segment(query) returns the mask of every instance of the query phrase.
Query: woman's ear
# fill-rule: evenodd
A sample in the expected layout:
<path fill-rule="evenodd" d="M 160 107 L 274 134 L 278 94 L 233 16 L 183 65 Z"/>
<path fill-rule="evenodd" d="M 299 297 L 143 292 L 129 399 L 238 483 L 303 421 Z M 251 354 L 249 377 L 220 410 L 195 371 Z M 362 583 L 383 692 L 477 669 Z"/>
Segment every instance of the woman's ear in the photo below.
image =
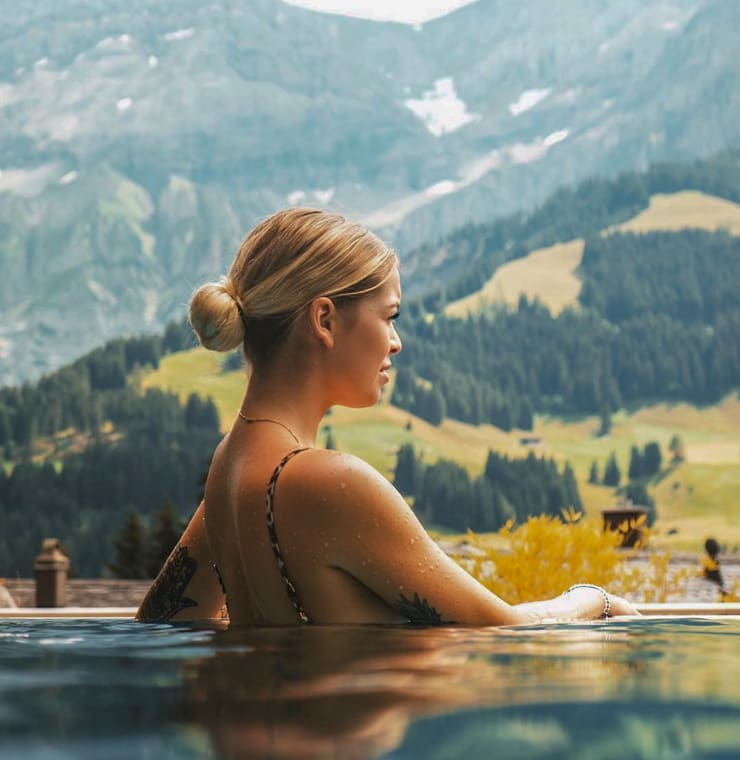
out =
<path fill-rule="evenodd" d="M 337 310 L 333 301 L 327 297 L 320 297 L 313 300 L 309 306 L 308 315 L 310 329 L 314 336 L 329 349 L 333 348 L 335 343 L 337 326 Z"/>

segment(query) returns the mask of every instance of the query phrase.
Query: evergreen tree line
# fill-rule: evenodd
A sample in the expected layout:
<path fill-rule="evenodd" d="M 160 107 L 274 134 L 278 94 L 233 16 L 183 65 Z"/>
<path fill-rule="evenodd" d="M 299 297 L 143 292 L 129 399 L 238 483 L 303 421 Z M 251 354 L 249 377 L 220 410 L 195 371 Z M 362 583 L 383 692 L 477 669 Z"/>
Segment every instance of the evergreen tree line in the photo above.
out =
<path fill-rule="evenodd" d="M 484 472 L 480 477 L 472 478 L 462 466 L 450 460 L 442 459 L 431 465 L 423 465 L 412 444 L 404 444 L 399 448 L 393 484 L 405 495 L 414 497 L 414 511 L 427 525 L 433 524 L 457 531 L 496 531 L 509 520 L 525 521 L 528 516 L 542 514 L 559 515 L 565 507 L 583 508 L 574 472 L 568 462 L 560 473 L 554 460 L 539 459 L 532 452 L 525 459 L 513 459 L 489 450 Z"/>
<path fill-rule="evenodd" d="M 120 531 L 113 541 L 113 560 L 106 566 L 116 577 L 126 579 L 143 579 L 155 577 L 176 544 L 187 524 L 185 520 L 180 519 L 171 501 L 167 498 L 162 507 L 153 517 L 149 526 L 136 509 L 130 511 Z"/>
<path fill-rule="evenodd" d="M 470 315 L 465 321 L 437 315 L 431 322 L 418 304 L 406 308 L 400 328 L 405 350 L 397 357 L 398 377 L 391 401 L 437 425 L 442 407 L 447 416 L 474 424 L 489 422 L 507 430 L 514 426 L 530 430 L 533 411 L 557 414 L 609 413 L 628 403 L 643 403 L 658 399 L 685 400 L 700 404 L 712 403 L 740 384 L 740 307 L 720 313 L 711 329 L 702 324 L 686 324 L 664 315 L 649 312 L 614 325 L 592 311 L 567 309 L 554 318 L 542 304 L 521 299 L 516 313 L 503 309 L 492 314 Z M 444 402 L 433 406 L 419 402 L 419 394 L 428 398 L 432 392 L 440 394 Z"/>
<path fill-rule="evenodd" d="M 39 436 L 49 436 L 70 428 L 83 432 L 97 433 L 105 420 L 118 424 L 132 415 L 138 419 L 141 415 L 128 409 L 136 403 L 137 395 L 128 389 L 128 379 L 136 367 L 158 367 L 160 358 L 165 354 L 193 347 L 194 341 L 192 331 L 185 321 L 169 323 L 163 335 L 144 336 L 113 340 L 64 367 L 44 377 L 34 384 L 0 388 L 0 447 L 5 447 L 6 458 L 15 459 L 17 447 L 27 447 Z"/>
<path fill-rule="evenodd" d="M 476 292 L 503 263 L 527 255 L 530 251 L 562 241 L 592 237 L 608 227 L 624 221 L 649 207 L 650 196 L 656 193 L 671 193 L 690 189 L 700 191 L 740 203 L 740 151 L 728 151 L 708 159 L 703 159 L 690 163 L 657 163 L 642 173 L 626 172 L 613 179 L 587 179 L 574 188 L 561 188 L 539 208 L 528 215 L 519 213 L 487 224 L 468 224 L 438 243 L 423 246 L 411 256 L 412 260 L 429 261 L 441 247 L 446 250 L 445 263 L 446 271 L 437 273 L 437 279 L 448 283 L 442 288 L 432 288 L 423 298 L 426 311 L 437 312 L 447 303 Z"/>
<path fill-rule="evenodd" d="M 675 232 L 628 233 L 594 237 L 586 241 L 580 271 L 583 285 L 579 300 L 583 305 L 594 309 L 611 323 L 620 324 L 650 314 L 659 314 L 684 324 L 715 325 L 727 311 L 740 309 L 740 239 L 723 232 L 712 233 L 694 229 Z"/>
<path fill-rule="evenodd" d="M 182 406 L 176 396 L 152 389 L 127 407 L 126 434 L 96 439 L 81 452 L 65 456 L 60 467 L 23 460 L 16 463 L 9 475 L 0 468 L 0 576 L 31 576 L 33 571 L 33 561 L 44 537 L 54 536 L 62 540 L 78 574 L 87 577 L 98 577 L 111 555 L 111 539 L 120 526 L 125 514 L 135 509 L 147 518 L 166 499 L 170 499 L 180 514 L 191 514 L 199 500 L 204 476 L 214 448 L 220 437 L 218 415 L 211 401 L 191 398 Z"/>

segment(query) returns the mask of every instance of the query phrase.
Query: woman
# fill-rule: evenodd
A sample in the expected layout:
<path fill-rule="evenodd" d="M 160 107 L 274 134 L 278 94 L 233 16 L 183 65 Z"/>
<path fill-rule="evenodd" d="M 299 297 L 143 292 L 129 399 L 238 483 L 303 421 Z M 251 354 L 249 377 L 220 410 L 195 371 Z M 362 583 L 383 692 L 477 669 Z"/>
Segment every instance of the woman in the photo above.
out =
<path fill-rule="evenodd" d="M 141 606 L 137 617 L 143 621 L 216 617 L 226 601 L 231 623 L 255 625 L 386 623 L 493 625 L 636 614 L 627 602 L 594 586 L 580 585 L 553 600 L 511 606 L 487 590 L 447 556 L 427 534 L 405 501 L 386 479 L 357 457 L 313 447 L 319 425 L 330 406 L 364 407 L 377 403 L 401 343 L 393 321 L 400 315 L 401 291 L 397 256 L 370 232 L 337 216 L 310 209 L 289 209 L 275 214 L 257 226 L 244 240 L 227 276 L 220 284 L 209 283 L 196 290 L 190 305 L 190 321 L 204 347 L 224 352 L 242 345 L 252 373 L 235 424 L 216 449 L 207 480 L 204 500 Z"/>

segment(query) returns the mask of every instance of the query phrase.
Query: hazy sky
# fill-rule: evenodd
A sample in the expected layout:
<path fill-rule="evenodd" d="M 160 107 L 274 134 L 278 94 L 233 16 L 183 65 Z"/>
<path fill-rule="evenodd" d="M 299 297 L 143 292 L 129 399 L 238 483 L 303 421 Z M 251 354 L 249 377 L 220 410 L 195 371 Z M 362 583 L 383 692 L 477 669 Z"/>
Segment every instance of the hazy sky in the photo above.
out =
<path fill-rule="evenodd" d="M 412 24 L 418 24 L 449 13 L 454 10 L 478 0 L 283 0 L 288 4 L 328 13 L 334 13 L 380 21 L 394 21 Z"/>

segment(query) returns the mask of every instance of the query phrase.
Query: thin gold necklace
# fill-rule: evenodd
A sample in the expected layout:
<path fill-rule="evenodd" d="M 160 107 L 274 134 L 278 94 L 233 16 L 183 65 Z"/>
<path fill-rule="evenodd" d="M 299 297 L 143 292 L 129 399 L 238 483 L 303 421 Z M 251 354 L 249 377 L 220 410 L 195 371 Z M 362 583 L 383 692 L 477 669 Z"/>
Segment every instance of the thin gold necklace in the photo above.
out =
<path fill-rule="evenodd" d="M 266 422 L 272 423 L 283 427 L 293 438 L 298 445 L 302 444 L 294 432 L 285 424 L 277 420 L 269 418 L 259 418 L 247 417 L 240 409 L 238 412 L 239 417 L 247 423 Z"/>

